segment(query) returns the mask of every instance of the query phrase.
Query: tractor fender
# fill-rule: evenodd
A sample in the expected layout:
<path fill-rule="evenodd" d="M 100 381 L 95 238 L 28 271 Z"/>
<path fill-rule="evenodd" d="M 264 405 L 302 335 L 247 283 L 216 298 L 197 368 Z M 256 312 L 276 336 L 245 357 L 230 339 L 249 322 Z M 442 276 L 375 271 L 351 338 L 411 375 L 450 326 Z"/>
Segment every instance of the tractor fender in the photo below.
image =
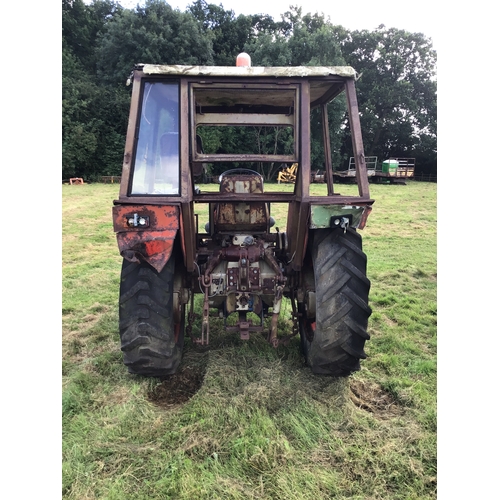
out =
<path fill-rule="evenodd" d="M 178 206 L 134 205 L 120 205 L 113 207 L 113 223 L 121 256 L 131 262 L 145 261 L 160 273 L 171 256 L 174 242 L 179 226 L 180 211 Z"/>

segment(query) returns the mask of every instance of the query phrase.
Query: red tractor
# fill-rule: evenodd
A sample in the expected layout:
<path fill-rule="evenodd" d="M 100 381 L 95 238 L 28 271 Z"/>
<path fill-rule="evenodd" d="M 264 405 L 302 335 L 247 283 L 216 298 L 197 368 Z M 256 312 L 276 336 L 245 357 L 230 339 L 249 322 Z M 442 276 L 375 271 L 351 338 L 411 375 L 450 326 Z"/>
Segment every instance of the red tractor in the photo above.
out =
<path fill-rule="evenodd" d="M 130 373 L 160 377 L 175 373 L 181 361 L 185 333 L 201 345 L 209 344 L 210 309 L 224 319 L 226 328 L 246 339 L 255 332 L 263 332 L 274 347 L 290 337 L 278 335 L 278 318 L 284 297 L 292 303 L 293 335 L 299 333 L 304 357 L 314 373 L 343 377 L 359 369 L 364 352 L 370 308 L 368 302 L 370 283 L 366 276 L 366 260 L 358 230 L 364 227 L 374 201 L 370 197 L 355 88 L 356 72 L 350 67 L 230 67 L 159 65 L 140 65 L 134 67 L 131 105 L 119 197 L 113 208 L 114 228 L 123 262 L 119 304 L 119 325 L 124 362 Z M 345 92 L 359 196 L 344 196 L 334 191 L 327 104 Z M 288 138 L 285 145 L 268 155 L 258 150 L 204 152 L 202 137 L 224 127 L 247 130 L 257 127 L 284 131 Z M 321 110 L 324 145 L 326 196 L 311 196 L 310 112 L 314 107 Z M 256 164 L 298 165 L 293 192 L 273 192 L 255 169 Z M 195 184 L 207 164 L 234 166 L 221 174 L 219 192 L 202 192 Z M 269 207 L 276 203 L 288 204 L 286 232 L 274 227 Z M 203 298 L 201 333 L 193 337 L 194 297 L 198 292 Z M 198 220 L 197 204 L 209 205 L 208 223 Z"/>

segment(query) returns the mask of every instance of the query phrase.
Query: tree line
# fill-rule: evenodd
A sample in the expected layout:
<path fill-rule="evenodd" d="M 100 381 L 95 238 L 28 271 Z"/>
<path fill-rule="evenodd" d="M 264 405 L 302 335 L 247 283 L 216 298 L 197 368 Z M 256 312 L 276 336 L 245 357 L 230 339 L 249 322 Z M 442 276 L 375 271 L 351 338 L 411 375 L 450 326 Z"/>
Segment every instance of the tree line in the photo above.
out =
<path fill-rule="evenodd" d="M 145 4 L 129 9 L 112 0 L 95 0 L 89 5 L 80 0 L 62 0 L 62 178 L 81 177 L 92 181 L 103 175 L 120 175 L 128 117 L 131 89 L 125 83 L 135 63 L 234 66 L 238 54 L 244 51 L 251 55 L 253 66 L 353 66 L 362 77 L 356 83 L 365 151 L 365 156 L 377 156 L 380 161 L 391 157 L 415 157 L 417 172 L 437 173 L 437 102 L 436 53 L 429 38 L 424 35 L 382 25 L 373 30 L 347 30 L 319 13 L 303 13 L 301 7 L 292 7 L 277 20 L 266 14 L 240 15 L 204 0 L 196 0 L 183 12 L 172 8 L 165 0 L 146 0 Z M 352 152 L 345 106 L 337 99 L 329 108 L 333 166 L 345 170 Z M 313 112 L 311 119 L 311 158 L 313 170 L 324 170 L 320 115 Z M 224 151 L 226 144 L 249 140 L 232 130 L 203 138 L 206 152 Z M 275 145 L 274 137 L 258 132 L 256 137 L 263 152 Z M 215 165 L 212 174 L 218 174 L 223 165 Z M 276 173 L 269 170 L 263 173 L 269 178 Z"/>

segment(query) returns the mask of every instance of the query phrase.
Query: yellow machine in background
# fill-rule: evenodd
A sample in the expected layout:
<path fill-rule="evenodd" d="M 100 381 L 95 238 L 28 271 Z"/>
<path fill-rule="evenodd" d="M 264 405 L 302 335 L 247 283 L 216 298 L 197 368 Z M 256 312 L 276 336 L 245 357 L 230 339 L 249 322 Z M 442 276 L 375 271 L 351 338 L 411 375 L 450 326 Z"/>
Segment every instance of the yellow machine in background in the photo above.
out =
<path fill-rule="evenodd" d="M 289 167 L 283 167 L 283 168 L 278 174 L 277 181 L 278 179 L 278 184 L 281 182 L 291 183 L 295 183 L 296 179 L 296 174 L 298 166 L 298 163 L 294 163 Z"/>

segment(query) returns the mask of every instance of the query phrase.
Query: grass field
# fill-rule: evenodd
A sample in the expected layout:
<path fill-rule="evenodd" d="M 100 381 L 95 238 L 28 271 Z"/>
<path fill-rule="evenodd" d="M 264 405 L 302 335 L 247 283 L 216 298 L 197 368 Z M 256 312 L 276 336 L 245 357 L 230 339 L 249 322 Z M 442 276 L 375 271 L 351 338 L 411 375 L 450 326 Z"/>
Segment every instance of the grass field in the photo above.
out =
<path fill-rule="evenodd" d="M 245 343 L 224 332 L 216 320 L 211 327 L 211 345 L 207 350 L 187 343 L 179 375 L 165 381 L 129 375 L 122 362 L 118 330 L 118 296 L 121 261 L 112 227 L 111 206 L 118 193 L 118 185 L 63 186 L 63 309 L 62 494 L 64 499 L 361 499 L 432 499 L 437 497 L 436 444 L 437 343 L 436 184 L 412 182 L 405 186 L 371 185 L 371 196 L 377 201 L 362 233 L 371 283 L 370 304 L 373 310 L 369 325 L 370 340 L 365 349 L 369 357 L 362 362 L 362 370 L 346 380 L 313 376 L 300 358 L 298 338 L 275 350 L 258 336 Z M 280 331 L 290 331 L 290 309 L 285 307 L 280 322 Z M 285 206 L 272 209 L 278 225 L 284 228 Z M 353 193 L 353 186 L 340 186 L 343 194 Z M 313 185 L 318 194 L 326 186 Z M 201 189 L 218 189 L 215 184 Z"/>

